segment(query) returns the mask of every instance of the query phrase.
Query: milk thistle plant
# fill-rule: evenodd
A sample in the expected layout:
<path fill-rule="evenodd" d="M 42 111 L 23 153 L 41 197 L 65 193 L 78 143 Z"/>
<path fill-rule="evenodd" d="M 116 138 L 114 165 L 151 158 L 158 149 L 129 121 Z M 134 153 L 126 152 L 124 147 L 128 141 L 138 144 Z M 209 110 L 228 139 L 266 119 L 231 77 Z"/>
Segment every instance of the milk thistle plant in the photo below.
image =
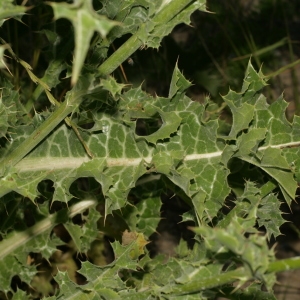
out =
<path fill-rule="evenodd" d="M 280 206 L 283 200 L 290 206 L 295 197 L 299 175 L 300 118 L 295 116 L 291 124 L 285 117 L 286 101 L 281 97 L 270 106 L 261 91 L 267 81 L 261 70 L 257 72 L 249 62 L 240 92 L 230 91 L 223 97 L 224 103 L 231 111 L 232 119 L 230 126 L 220 119 L 221 109 L 208 98 L 202 103 L 194 102 L 185 94 L 191 84 L 175 65 L 167 97 L 151 96 L 141 88 L 118 82 L 112 74 L 137 51 L 160 47 L 163 37 L 169 34 L 176 25 L 190 22 L 190 15 L 197 10 L 206 11 L 206 0 L 127 0 L 81 0 L 53 2 L 33 1 L 28 5 L 16 1 L 2 0 L 0 4 L 1 39 L 0 56 L 1 69 L 0 78 L 0 215 L 0 283 L 1 299 L 213 299 L 219 295 L 232 299 L 247 297 L 258 299 L 275 299 L 272 289 L 276 281 L 276 273 L 300 267 L 300 258 L 277 260 L 267 241 L 280 235 L 280 227 L 284 222 Z M 150 253 L 151 237 L 156 233 L 161 217 L 162 198 L 166 195 L 184 202 L 187 208 L 180 217 L 181 221 L 194 236 L 189 242 L 181 238 L 172 257 Z M 9 24 L 23 22 L 34 14 L 40 23 L 27 24 L 26 30 L 37 35 L 45 44 L 38 49 L 45 59 L 36 58 L 31 64 L 17 52 L 17 46 L 10 42 Z M 117 49 L 112 42 L 122 37 L 124 41 Z M 142 134 L 138 124 L 139 120 L 145 120 Z M 102 254 L 111 251 L 111 260 Z"/>

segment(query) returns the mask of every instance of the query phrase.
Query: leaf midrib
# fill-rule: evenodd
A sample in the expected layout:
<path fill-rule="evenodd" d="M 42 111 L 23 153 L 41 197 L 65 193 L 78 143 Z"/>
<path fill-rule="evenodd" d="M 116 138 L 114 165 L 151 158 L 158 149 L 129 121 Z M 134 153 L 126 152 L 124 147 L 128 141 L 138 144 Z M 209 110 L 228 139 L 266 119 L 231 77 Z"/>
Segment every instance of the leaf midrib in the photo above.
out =
<path fill-rule="evenodd" d="M 43 171 L 66 170 L 79 168 L 82 164 L 90 161 L 91 159 L 87 157 L 45 157 L 29 158 L 25 158 L 15 165 L 17 172 L 28 172 Z M 138 166 L 143 160 L 148 164 L 150 164 L 152 160 L 152 156 L 150 155 L 145 157 L 131 158 L 124 157 L 118 158 L 114 158 L 106 157 L 106 167 L 119 167 Z M 183 157 L 183 161 L 189 161 L 196 160 L 209 159 L 217 157 L 221 157 L 223 151 L 215 151 L 215 152 L 196 154 L 190 154 Z M 300 141 L 292 142 L 275 145 L 262 146 L 257 151 L 262 151 L 267 149 L 268 147 L 282 149 L 282 148 L 295 147 L 300 145 Z"/>

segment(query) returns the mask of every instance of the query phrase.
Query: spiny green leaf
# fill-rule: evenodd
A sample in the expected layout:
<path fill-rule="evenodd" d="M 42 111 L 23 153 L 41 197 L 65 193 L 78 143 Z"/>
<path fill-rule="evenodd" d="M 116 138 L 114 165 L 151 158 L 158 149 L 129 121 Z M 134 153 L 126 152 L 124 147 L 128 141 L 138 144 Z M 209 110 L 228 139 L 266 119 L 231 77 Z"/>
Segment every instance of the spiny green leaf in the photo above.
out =
<path fill-rule="evenodd" d="M 83 235 L 81 239 L 82 243 L 82 247 L 81 248 L 83 252 L 87 252 L 87 251 L 90 247 L 91 243 L 95 240 L 98 235 L 97 222 L 98 221 L 100 216 L 99 212 L 96 209 L 92 208 L 89 211 L 88 215 L 84 215 L 83 218 L 84 222 L 82 230 L 83 234 Z"/>
<path fill-rule="evenodd" d="M 59 292 L 58 296 L 62 296 L 63 294 L 64 299 L 72 299 L 72 298 L 80 296 L 80 299 L 94 299 L 93 297 L 91 298 L 89 294 L 85 292 L 85 287 L 78 286 L 78 285 L 71 280 L 70 279 L 67 272 L 63 272 L 59 271 L 58 272 L 55 277 L 56 282 L 60 283 L 59 284 Z M 91 293 L 91 296 L 93 296 L 93 293 Z"/>
<path fill-rule="evenodd" d="M 32 278 L 37 272 L 36 266 L 34 265 L 31 266 L 27 264 L 28 255 L 33 252 L 34 253 L 42 253 L 48 259 L 52 253 L 56 250 L 57 241 L 53 241 L 53 240 L 49 238 L 49 232 L 43 232 L 38 234 L 34 233 L 30 233 L 30 228 L 26 231 L 22 232 L 22 234 L 11 234 L 7 236 L 5 242 L 10 241 L 12 246 L 7 246 L 6 242 L 4 246 L 3 240 L 1 247 L 1 261 L 0 265 L 1 269 L 1 286 L 2 290 L 7 291 L 11 290 L 11 280 L 14 275 L 20 275 L 23 281 L 30 284 Z M 4 252 L 3 247 L 7 247 Z"/>
<path fill-rule="evenodd" d="M 118 22 L 122 22 L 122 26 L 118 26 L 114 27 L 110 33 L 110 38 L 116 38 L 128 33 L 132 34 L 136 32 L 139 26 L 145 22 L 149 16 L 148 9 L 149 5 L 153 6 L 153 2 L 146 0 L 133 0 L 125 1 L 121 2 L 117 0 L 103 0 L 103 6 L 99 12 L 101 14 L 105 15 L 109 18 Z"/>
<path fill-rule="evenodd" d="M 18 300 L 29 299 L 28 296 L 26 292 L 21 290 L 22 289 L 17 289 L 17 290 L 13 295 L 13 296 L 12 300 Z"/>
<path fill-rule="evenodd" d="M 177 94 L 179 92 L 183 93 L 184 92 L 191 86 L 191 84 L 183 75 L 179 70 L 177 64 L 176 65 L 174 69 L 170 86 L 169 93 L 169 98 L 171 98 Z"/>
<path fill-rule="evenodd" d="M 233 115 L 233 122 L 230 134 L 227 138 L 231 139 L 236 137 L 238 133 L 239 133 L 243 130 L 248 128 L 249 127 L 249 123 L 252 121 L 254 112 L 254 106 L 247 103 L 242 103 L 241 105 L 237 107 L 235 103 L 237 101 L 232 101 L 228 98 L 233 95 L 231 93 L 225 97 L 223 97 L 224 100 L 230 108 Z"/>
<path fill-rule="evenodd" d="M 251 100 L 252 97 L 265 86 L 267 85 L 265 77 L 262 73 L 260 69 L 259 72 L 256 72 L 251 63 L 250 59 L 246 70 L 243 84 L 241 92 L 243 93 L 247 92 L 244 96 L 246 97 L 242 100 L 245 101 L 243 102 Z"/>
<path fill-rule="evenodd" d="M 234 120 L 229 138 L 234 138 L 242 129 L 248 128 L 246 133 L 237 137 L 237 147 L 231 145 L 226 147 L 225 151 L 222 155 L 224 163 L 228 162 L 231 157 L 237 157 L 259 167 L 277 181 L 286 201 L 289 205 L 294 197 L 298 185 L 294 179 L 291 163 L 298 163 L 298 157 L 296 157 L 297 150 L 279 150 L 284 143 L 286 148 L 297 144 L 299 132 L 298 118 L 291 124 L 286 119 L 284 112 L 286 104 L 281 97 L 271 105 L 267 104 L 265 97 L 258 93 L 259 89 L 264 85 L 264 75 L 260 72 L 257 74 L 249 61 L 242 93 L 238 94 L 231 91 L 224 99 L 233 109 L 233 118 L 238 119 L 240 113 L 235 113 L 235 105 L 240 107 L 237 111 L 245 105 L 250 105 L 252 118 L 245 116 L 244 123 L 236 124 Z M 234 99 L 234 102 L 229 99 Z"/>
<path fill-rule="evenodd" d="M 260 160 L 255 157 L 251 157 L 241 156 L 242 159 L 251 163 L 259 167 L 277 181 L 281 190 L 284 195 L 286 201 L 289 205 L 294 198 L 295 193 L 297 188 L 297 184 L 294 178 L 294 176 L 285 158 L 281 154 L 283 153 L 279 149 L 271 148 L 267 148 L 259 153 L 258 154 Z M 238 156 L 238 154 L 235 155 Z"/>
<path fill-rule="evenodd" d="M 206 244 L 208 248 L 217 253 L 229 251 L 233 253 L 244 262 L 245 268 L 249 268 L 250 273 L 257 272 L 257 277 L 263 279 L 264 273 L 267 271 L 270 259 L 274 259 L 274 255 L 273 251 L 269 249 L 266 238 L 257 234 L 251 234 L 247 239 L 244 235 L 243 224 L 245 220 L 234 217 L 226 229 L 215 228 L 211 228 L 204 226 L 197 228 L 192 228 L 196 233 L 203 236 Z M 256 257 L 260 257 L 259 261 Z"/>
<path fill-rule="evenodd" d="M 212 264 L 205 266 L 201 266 L 195 267 L 197 266 L 184 261 L 180 261 L 179 263 L 181 267 L 182 271 L 182 275 L 180 277 L 176 279 L 176 281 L 182 284 L 187 283 L 192 281 L 196 281 L 200 279 L 203 279 L 207 277 L 211 277 L 212 275 L 216 275 L 220 273 L 222 268 L 222 266 L 218 264 Z"/>
<path fill-rule="evenodd" d="M 193 12 L 199 9 L 199 10 L 206 11 L 206 0 L 198 0 L 191 3 L 183 9 L 177 14 L 172 16 L 168 23 L 163 22 L 161 23 L 156 21 L 155 17 L 152 22 L 146 23 L 144 33 L 139 36 L 145 46 L 149 47 L 158 48 L 160 45 L 162 38 L 170 33 L 175 26 L 182 23 L 190 24 L 190 17 Z M 168 2 L 164 1 L 159 1 L 162 3 L 159 7 L 159 14 L 158 12 L 157 17 L 162 10 L 170 4 Z M 157 10 L 158 5 L 154 8 L 152 4 L 152 12 L 153 8 Z"/>
<path fill-rule="evenodd" d="M 114 98 L 116 95 L 120 95 L 122 90 L 126 85 L 124 84 L 118 84 L 116 80 L 112 77 L 111 76 L 107 79 L 102 79 L 101 81 L 101 85 L 105 90 L 109 91 L 112 95 Z"/>
<path fill-rule="evenodd" d="M 174 88 L 173 94 L 177 89 L 177 94 L 170 99 L 161 97 L 153 98 L 137 88 L 124 93 L 116 103 L 120 110 L 117 114 L 110 115 L 114 110 L 102 112 L 93 112 L 95 127 L 103 130 L 91 133 L 81 132 L 82 138 L 95 156 L 94 160 L 89 161 L 81 144 L 72 131 L 65 126 L 61 126 L 38 147 L 22 162 L 17 167 L 18 172 L 17 180 L 28 177 L 27 172 L 37 171 L 40 177 L 37 181 L 48 178 L 54 182 L 56 188 L 53 200 L 67 201 L 72 197 L 68 190 L 71 183 L 79 177 L 95 177 L 102 186 L 106 201 L 106 215 L 113 210 L 122 208 L 127 202 L 126 198 L 130 190 L 141 176 L 147 172 L 149 167 L 166 175 L 176 185 L 180 186 L 187 196 L 193 200 L 199 218 L 212 219 L 217 213 L 230 190 L 226 183 L 229 171 L 226 167 L 230 160 L 235 157 L 255 165 L 275 179 L 289 202 L 295 193 L 296 187 L 292 172 L 282 150 L 267 148 L 263 142 L 268 141 L 269 131 L 266 123 L 265 127 L 257 126 L 260 115 L 256 113 L 251 114 L 253 120 L 247 132 L 236 137 L 236 144 L 226 145 L 226 139 L 218 139 L 218 120 L 202 121 L 207 106 L 192 101 L 182 94 L 189 84 L 180 89 Z M 165 124 L 154 133 L 147 136 L 138 136 L 134 134 L 135 122 L 132 118 L 146 117 L 151 119 L 157 112 L 164 120 Z M 38 182 L 27 182 L 21 190 L 21 180 L 18 184 L 12 185 L 4 181 L 6 189 L 14 189 L 25 195 L 34 195 L 35 187 Z M 287 125 L 292 140 L 296 140 L 296 132 L 293 126 Z M 176 71 L 171 86 L 175 87 L 181 75 Z M 263 98 L 252 95 L 253 104 L 262 102 Z M 258 105 L 258 111 L 268 110 L 267 106 Z M 49 159 L 44 160 L 46 152 Z M 41 172 L 52 169 L 49 173 Z M 242 100 L 238 98 L 237 103 Z"/>
<path fill-rule="evenodd" d="M 83 293 L 93 296 L 95 292 L 98 296 L 112 295 L 113 299 L 118 299 L 116 292 L 122 290 L 126 289 L 126 285 L 121 279 L 120 275 L 121 275 L 120 271 L 124 269 L 135 270 L 138 266 L 138 258 L 144 251 L 143 249 L 147 242 L 144 239 L 142 234 L 128 233 L 124 234 L 127 239 L 123 239 L 123 246 L 118 242 L 112 243 L 115 256 L 115 261 L 109 265 L 102 267 L 95 266 L 88 262 L 83 262 L 82 267 L 79 273 L 83 274 L 88 279 L 89 283 L 83 286 L 79 286 L 66 280 L 66 274 L 60 274 L 55 278 L 61 287 L 61 293 L 66 297 L 74 293 L 80 295 Z"/>
<path fill-rule="evenodd" d="M 161 220 L 160 215 L 160 211 L 162 203 L 160 198 L 161 190 L 160 186 L 159 181 L 150 181 L 153 174 L 138 181 L 138 187 L 134 188 L 131 193 L 136 196 L 139 201 L 137 204 L 133 205 L 129 204 L 121 210 L 121 215 L 124 219 L 129 227 L 131 231 L 143 233 L 145 237 L 149 238 L 149 236 L 155 232 L 159 222 Z M 146 180 L 149 179 L 149 182 Z"/>
<path fill-rule="evenodd" d="M 237 148 L 240 154 L 243 155 L 249 155 L 256 152 L 258 148 L 260 142 L 264 140 L 266 135 L 266 131 L 268 131 L 264 128 L 256 128 L 258 129 L 253 129 L 249 132 L 245 133 L 243 133 L 237 141 Z"/>
<path fill-rule="evenodd" d="M 279 227 L 286 222 L 282 217 L 282 214 L 280 210 L 280 202 L 275 195 L 271 193 L 266 195 L 267 196 L 261 194 L 261 190 L 252 181 L 247 181 L 245 185 L 245 189 L 242 195 L 238 197 L 235 203 L 235 207 L 218 223 L 218 226 L 225 229 L 233 219 L 237 216 L 244 218 L 244 222 L 243 226 L 245 231 L 255 233 L 257 229 L 253 228 L 253 226 L 257 220 L 259 226 L 264 226 L 269 240 L 273 234 L 276 238 L 280 233 Z"/>
<path fill-rule="evenodd" d="M 86 56 L 89 47 L 90 41 L 95 31 L 99 32 L 104 38 L 113 27 L 119 23 L 107 19 L 105 16 L 101 16 L 96 13 L 93 8 L 91 0 L 87 0 L 85 1 L 81 0 L 74 3 L 75 4 L 57 3 L 52 2 L 51 5 L 54 11 L 55 18 L 65 18 L 69 19 L 72 23 L 74 27 L 75 33 L 75 41 L 76 43 L 75 48 L 73 68 L 72 75 L 72 82 L 74 85 L 77 81 Z"/>
<path fill-rule="evenodd" d="M 117 291 L 125 289 L 125 283 L 121 279 L 118 273 L 120 269 L 113 263 L 104 267 L 96 266 L 87 261 L 82 263 L 82 267 L 78 272 L 85 276 L 89 282 L 85 288 L 92 291 L 93 290 L 101 289 L 105 288 L 110 289 Z"/>
<path fill-rule="evenodd" d="M 272 234 L 275 238 L 281 234 L 280 229 L 281 225 L 283 225 L 286 221 L 282 218 L 282 214 L 280 208 L 281 203 L 280 203 L 277 198 L 274 194 L 270 194 L 263 198 L 261 202 L 261 206 L 257 213 L 257 217 L 258 217 L 257 221 L 259 226 L 264 226 L 267 232 L 267 235 L 270 240 Z"/>
<path fill-rule="evenodd" d="M 80 253 L 85 253 L 89 250 L 90 246 L 90 245 L 96 238 L 98 234 L 97 226 L 97 222 L 100 216 L 98 212 L 94 209 L 92 207 L 89 211 L 88 215 L 83 218 L 87 219 L 82 226 L 77 225 L 70 222 L 71 223 L 65 223 L 64 226 L 66 228 L 70 235 L 77 249 Z"/>

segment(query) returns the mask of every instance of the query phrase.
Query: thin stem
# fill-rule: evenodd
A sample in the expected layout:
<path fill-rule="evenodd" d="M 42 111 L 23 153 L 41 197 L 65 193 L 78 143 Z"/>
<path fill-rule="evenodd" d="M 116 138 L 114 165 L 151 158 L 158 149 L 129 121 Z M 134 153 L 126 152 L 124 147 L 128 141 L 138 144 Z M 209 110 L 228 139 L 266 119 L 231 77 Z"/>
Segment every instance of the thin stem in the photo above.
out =
<path fill-rule="evenodd" d="M 300 59 L 299 59 L 295 61 L 289 64 L 288 64 L 274 72 L 271 73 L 267 75 L 265 75 L 265 78 L 268 79 L 276 76 L 282 73 L 287 70 L 294 68 L 296 65 L 300 64 Z"/>

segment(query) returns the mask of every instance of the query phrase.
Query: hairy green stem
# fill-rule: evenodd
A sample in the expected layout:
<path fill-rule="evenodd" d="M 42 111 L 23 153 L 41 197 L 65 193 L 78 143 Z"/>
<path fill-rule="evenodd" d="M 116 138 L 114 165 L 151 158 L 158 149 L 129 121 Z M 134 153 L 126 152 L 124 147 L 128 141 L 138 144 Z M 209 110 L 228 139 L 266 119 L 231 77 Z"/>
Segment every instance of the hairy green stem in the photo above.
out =
<path fill-rule="evenodd" d="M 212 277 L 206 278 L 200 281 L 192 281 L 185 284 L 176 286 L 172 291 L 172 294 L 179 295 L 189 294 L 199 292 L 208 289 L 220 286 L 231 283 L 240 279 L 246 280 L 251 278 L 251 273 L 244 268 L 240 268 L 232 271 L 225 272 L 216 276 L 216 275 Z"/>
<path fill-rule="evenodd" d="M 140 37 L 143 35 L 146 30 L 147 23 L 142 25 L 136 33 L 132 36 L 115 52 L 98 68 L 99 72 L 103 76 L 107 75 L 111 73 L 129 57 L 144 44 Z M 169 22 L 172 19 L 186 7 L 196 1 L 192 0 L 173 0 L 154 16 L 152 22 L 155 24 L 160 24 Z M 155 27 L 154 30 L 155 33 Z"/>
<path fill-rule="evenodd" d="M 300 269 L 300 256 L 296 257 L 285 259 L 278 260 L 270 263 L 268 268 L 267 273 L 277 272 L 275 273 L 282 272 L 296 269 Z"/>
<path fill-rule="evenodd" d="M 0 163 L 0 176 L 4 174 L 5 169 L 15 165 L 45 138 L 49 133 L 73 111 L 74 105 L 78 105 L 82 99 L 80 99 L 78 104 L 78 94 L 73 99 L 72 96 L 59 107 L 53 113 L 44 123 L 31 134 L 29 138 L 22 143 L 19 147 L 3 159 Z M 143 44 L 139 36 L 145 29 L 144 25 L 127 41 L 111 56 L 99 67 L 99 71 L 102 77 L 108 75 L 112 72 L 125 60 Z M 196 0 L 173 0 L 154 16 L 152 20 L 154 24 L 166 23 L 172 19 L 186 7 L 193 3 Z"/>
<path fill-rule="evenodd" d="M 240 268 L 232 271 L 225 272 L 216 276 L 210 277 L 200 281 L 194 281 L 181 285 L 176 286 L 172 291 L 172 294 L 181 295 L 199 292 L 208 289 L 223 286 L 221 285 L 229 284 L 235 281 L 240 280 L 254 280 L 253 275 L 248 271 L 244 268 Z M 272 273 L 276 272 L 277 273 L 291 270 L 300 268 L 300 257 L 291 258 L 279 260 L 270 263 L 268 269 L 266 273 Z"/>

